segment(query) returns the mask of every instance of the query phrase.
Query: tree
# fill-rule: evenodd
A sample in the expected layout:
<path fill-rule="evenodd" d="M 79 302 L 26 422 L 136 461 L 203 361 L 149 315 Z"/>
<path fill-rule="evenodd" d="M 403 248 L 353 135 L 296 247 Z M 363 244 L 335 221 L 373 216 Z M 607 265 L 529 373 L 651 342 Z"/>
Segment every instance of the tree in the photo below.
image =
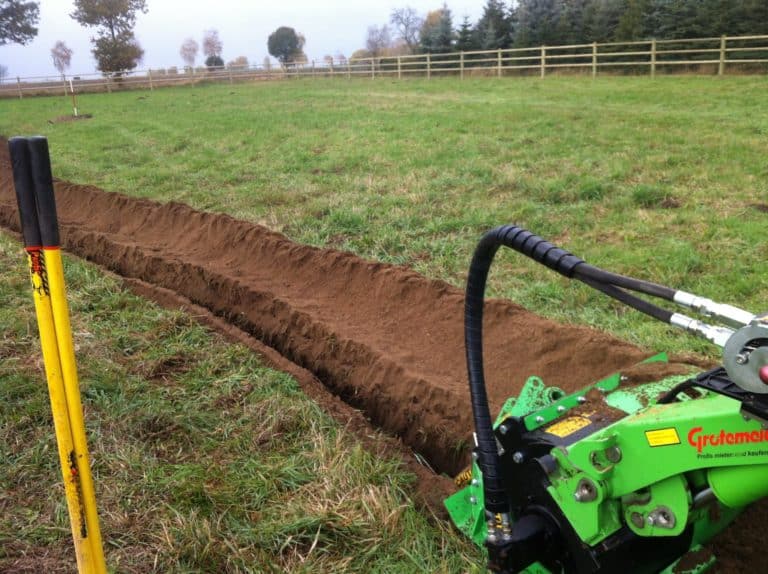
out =
<path fill-rule="evenodd" d="M 263 69 L 268 71 L 272 69 L 272 64 L 271 60 L 269 56 L 265 56 L 262 65 Z"/>
<path fill-rule="evenodd" d="M 390 23 L 394 26 L 397 38 L 407 46 L 409 53 L 414 53 L 418 47 L 419 43 L 419 33 L 424 21 L 412 7 L 405 7 L 393 10 L 390 17 Z"/>
<path fill-rule="evenodd" d="M 468 16 L 465 16 L 459 29 L 455 46 L 456 49 L 460 51 L 468 51 L 476 49 L 477 45 L 475 41 L 474 32 Z"/>
<path fill-rule="evenodd" d="M 475 27 L 475 42 L 478 47 L 488 50 L 494 49 L 507 48 L 511 45 L 512 39 L 512 24 L 511 19 L 503 2 L 499 0 L 488 0 L 483 10 L 483 14 Z"/>
<path fill-rule="evenodd" d="M 202 47 L 203 53 L 206 57 L 206 65 L 210 67 L 207 62 L 212 58 L 217 58 L 221 60 L 223 49 L 223 43 L 220 38 L 217 30 L 213 29 L 209 29 L 204 32 Z M 223 67 L 223 59 L 221 64 Z"/>
<path fill-rule="evenodd" d="M 119 77 L 123 71 L 130 70 L 136 68 L 143 58 L 144 52 L 131 32 L 117 34 L 114 39 L 110 36 L 101 36 L 92 41 L 94 45 L 92 52 L 97 61 L 98 69 L 103 72 Z"/>
<path fill-rule="evenodd" d="M 0 82 L 7 76 L 8 70 L 6 66 L 2 65 L 0 65 Z"/>
<path fill-rule="evenodd" d="M 58 70 L 60 74 L 64 75 L 65 72 L 69 67 L 71 63 L 71 59 L 73 52 L 63 41 L 57 41 L 51 50 L 51 54 L 54 66 Z"/>
<path fill-rule="evenodd" d="M 35 26 L 39 20 L 39 5 L 37 2 L 18 0 L 0 0 L 0 46 L 12 43 L 25 44 L 32 40 L 37 34 L 38 30 Z"/>
<path fill-rule="evenodd" d="M 368 50 L 363 48 L 364 49 L 359 49 L 354 51 L 350 56 L 350 60 L 359 60 L 370 59 L 372 56 Z"/>
<path fill-rule="evenodd" d="M 104 73 L 118 73 L 135 68 L 142 59 L 144 52 L 133 34 L 137 13 L 147 13 L 146 0 L 74 0 L 75 10 L 70 16 L 82 25 L 97 28 L 97 37 L 90 40 L 94 46 L 92 52 L 97 61 L 97 68 Z"/>
<path fill-rule="evenodd" d="M 625 0 L 593 0 L 587 8 L 585 16 L 585 28 L 587 35 L 587 41 L 592 42 L 605 42 L 614 40 L 619 21 L 625 9 Z"/>
<path fill-rule="evenodd" d="M 180 50 L 180 55 L 188 68 L 194 68 L 197 55 L 199 51 L 199 44 L 192 38 L 186 38 L 182 44 Z"/>
<path fill-rule="evenodd" d="M 303 55 L 304 37 L 296 33 L 293 28 L 282 26 L 275 30 L 268 38 L 268 48 L 269 54 L 278 59 L 282 66 L 285 66 L 299 58 Z"/>
<path fill-rule="evenodd" d="M 455 34 L 453 29 L 452 14 L 445 3 L 442 8 L 428 13 L 420 32 L 420 44 L 423 51 L 429 53 L 441 53 L 450 52 L 453 48 L 454 38 Z"/>
<path fill-rule="evenodd" d="M 546 44 L 553 45 L 560 43 L 558 34 L 562 33 L 562 22 L 563 5 L 560 0 L 521 0 L 518 7 L 518 27 L 515 37 L 515 44 L 519 46 L 537 46 Z"/>
<path fill-rule="evenodd" d="M 646 0 L 626 0 L 623 12 L 619 18 L 614 36 L 617 41 L 634 41 L 643 38 L 644 34 L 644 28 L 645 14 L 648 8 Z"/>
<path fill-rule="evenodd" d="M 228 63 L 227 66 L 228 69 L 239 70 L 246 70 L 249 66 L 249 62 L 247 56 L 239 56 Z"/>
<path fill-rule="evenodd" d="M 388 26 L 384 25 L 380 27 L 376 26 L 370 26 L 368 29 L 366 39 L 366 50 L 370 53 L 371 57 L 377 58 L 382 56 L 387 48 L 391 46 L 391 38 Z"/>
<path fill-rule="evenodd" d="M 205 66 L 210 69 L 216 69 L 224 67 L 224 60 L 219 56 L 215 55 L 211 55 L 206 58 L 205 62 Z"/>

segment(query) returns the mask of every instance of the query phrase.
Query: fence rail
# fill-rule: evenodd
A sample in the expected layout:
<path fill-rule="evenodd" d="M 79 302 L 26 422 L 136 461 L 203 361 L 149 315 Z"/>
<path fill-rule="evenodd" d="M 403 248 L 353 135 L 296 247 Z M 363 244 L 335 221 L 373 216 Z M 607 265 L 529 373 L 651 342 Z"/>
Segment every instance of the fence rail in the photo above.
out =
<path fill-rule="evenodd" d="M 754 35 L 685 39 L 598 43 L 429 54 L 405 55 L 389 57 L 314 61 L 277 68 L 259 66 L 187 69 L 179 70 L 175 67 L 125 72 L 111 75 L 85 74 L 56 77 L 49 76 L 0 79 L 0 97 L 24 97 L 28 95 L 48 95 L 58 93 L 110 91 L 134 88 L 151 89 L 161 86 L 210 82 L 233 82 L 311 77 L 346 77 L 391 78 L 426 77 L 456 75 L 463 79 L 468 76 L 538 75 L 543 78 L 552 73 L 588 73 L 595 77 L 602 73 L 645 73 L 653 77 L 660 73 L 678 73 L 683 70 L 723 75 L 729 72 L 768 73 L 768 35 Z"/>

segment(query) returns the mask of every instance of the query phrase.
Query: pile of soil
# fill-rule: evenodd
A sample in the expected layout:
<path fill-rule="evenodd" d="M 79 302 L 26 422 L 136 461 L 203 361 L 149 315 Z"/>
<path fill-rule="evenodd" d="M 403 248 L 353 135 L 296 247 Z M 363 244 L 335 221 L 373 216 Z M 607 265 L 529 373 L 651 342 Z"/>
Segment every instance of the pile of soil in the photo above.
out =
<path fill-rule="evenodd" d="M 326 388 L 427 459 L 437 471 L 454 474 L 466 463 L 472 425 L 463 346 L 463 292 L 443 282 L 428 279 L 407 268 L 367 261 L 352 254 L 297 244 L 269 229 L 220 214 L 204 213 L 178 203 L 162 204 L 56 180 L 56 193 L 63 247 L 131 280 L 177 295 L 246 332 L 318 378 Z M 485 312 L 485 351 L 488 389 L 492 412 L 496 412 L 507 397 L 516 395 L 529 375 L 538 375 L 547 383 L 572 392 L 608 374 L 631 367 L 648 356 L 649 352 L 599 331 L 548 321 L 506 300 L 489 300 Z M 746 548 L 757 548 L 762 527 L 747 519 L 731 530 L 729 540 L 742 540 L 740 545 L 721 543 L 717 549 L 725 567 L 760 569 L 762 564 L 746 555 Z M 0 140 L 0 225 L 18 232 L 19 226 L 6 143 Z M 423 488 L 435 490 L 442 478 L 422 476 Z"/>

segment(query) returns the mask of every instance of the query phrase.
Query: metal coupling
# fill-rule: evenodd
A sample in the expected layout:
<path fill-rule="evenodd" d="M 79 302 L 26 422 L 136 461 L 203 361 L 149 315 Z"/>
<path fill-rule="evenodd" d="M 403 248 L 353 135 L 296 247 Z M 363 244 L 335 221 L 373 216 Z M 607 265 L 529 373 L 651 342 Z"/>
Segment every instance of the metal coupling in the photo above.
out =
<path fill-rule="evenodd" d="M 731 305 L 718 303 L 710 299 L 698 296 L 694 294 L 683 291 L 677 291 L 674 297 L 674 301 L 680 305 L 694 310 L 706 317 L 711 317 L 735 327 L 741 327 L 749 324 L 757 317 L 748 311 L 735 307 Z"/>
<path fill-rule="evenodd" d="M 726 327 L 710 325 L 682 314 L 674 313 L 670 319 L 670 324 L 703 338 L 708 340 L 717 346 L 724 347 L 726 343 L 734 333 L 735 331 Z"/>

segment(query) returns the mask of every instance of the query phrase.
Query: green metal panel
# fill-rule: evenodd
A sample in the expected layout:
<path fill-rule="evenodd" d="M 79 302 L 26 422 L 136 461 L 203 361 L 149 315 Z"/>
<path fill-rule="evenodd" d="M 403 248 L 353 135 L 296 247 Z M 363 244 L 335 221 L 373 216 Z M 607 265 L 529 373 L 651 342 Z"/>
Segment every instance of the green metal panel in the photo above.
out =
<path fill-rule="evenodd" d="M 495 422 L 495 428 L 509 417 L 522 417 L 527 430 L 534 430 L 568 418 L 571 411 L 579 406 L 582 414 L 595 399 L 593 389 L 600 391 L 600 401 L 629 415 L 568 446 L 554 449 L 552 453 L 558 463 L 558 469 L 551 477 L 549 492 L 585 543 L 595 545 L 625 524 L 641 536 L 675 536 L 689 524 L 694 524 L 693 544 L 688 554 L 664 570 L 662 574 L 683 573 L 698 574 L 708 571 L 715 558 L 700 547 L 725 527 L 744 509 L 740 506 L 768 493 L 768 433 L 756 422 L 743 419 L 738 401 L 704 391 L 699 398 L 661 405 L 655 403 L 660 394 L 689 377 L 680 376 L 642 385 L 622 385 L 620 374 L 614 374 L 569 396 L 556 388 L 547 388 L 539 377 L 529 377 L 519 397 L 508 399 Z M 445 504 L 457 526 L 479 545 L 483 545 L 486 534 L 481 474 L 477 465 L 473 465 L 471 484 L 446 500 Z M 710 508 L 692 509 L 691 492 L 708 487 L 708 481 L 713 483 L 716 495 L 737 508 L 722 507 L 713 513 Z M 674 517 L 674 525 L 654 522 L 661 509 Z M 529 574 L 554 574 L 537 564 L 525 571 Z M 590 496 L 580 502 L 577 495 L 586 480 Z M 666 354 L 661 354 L 646 361 L 666 361 Z"/>
<path fill-rule="evenodd" d="M 718 500 L 730 508 L 738 508 L 756 501 L 768 495 L 768 464 L 764 465 L 741 466 L 711 469 L 708 473 L 708 481 Z"/>

